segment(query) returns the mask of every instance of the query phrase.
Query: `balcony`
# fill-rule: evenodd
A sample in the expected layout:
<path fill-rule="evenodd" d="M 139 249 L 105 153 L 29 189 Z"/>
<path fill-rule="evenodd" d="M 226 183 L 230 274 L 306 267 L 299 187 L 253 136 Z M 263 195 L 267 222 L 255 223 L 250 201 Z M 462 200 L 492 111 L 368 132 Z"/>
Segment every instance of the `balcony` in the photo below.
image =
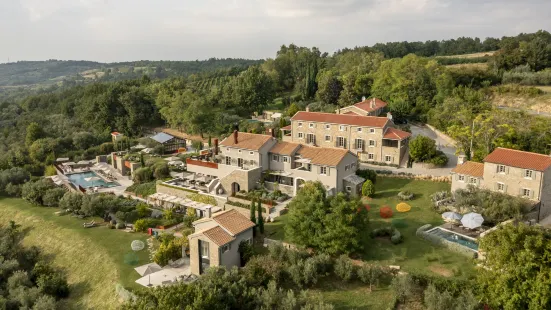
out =
<path fill-rule="evenodd" d="M 186 163 L 189 167 L 189 165 L 193 165 L 207 168 L 218 169 L 218 163 L 213 162 L 211 161 L 195 159 L 188 158 L 186 159 Z"/>

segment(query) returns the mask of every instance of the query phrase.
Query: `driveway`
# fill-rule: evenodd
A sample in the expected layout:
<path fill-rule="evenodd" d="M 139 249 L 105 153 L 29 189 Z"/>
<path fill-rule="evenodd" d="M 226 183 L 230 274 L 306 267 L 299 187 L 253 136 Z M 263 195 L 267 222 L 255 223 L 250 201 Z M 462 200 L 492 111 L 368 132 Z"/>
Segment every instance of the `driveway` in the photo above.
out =
<path fill-rule="evenodd" d="M 392 171 L 393 173 L 397 173 L 401 172 L 410 173 L 417 175 L 447 176 L 449 176 L 451 171 L 457 164 L 457 156 L 455 155 L 456 149 L 453 145 L 449 145 L 446 141 L 438 137 L 436 133 L 426 126 L 410 124 L 413 137 L 420 135 L 426 136 L 436 141 L 437 148 L 445 153 L 448 158 L 448 162 L 446 167 L 429 169 L 424 167 L 422 164 L 414 163 L 412 168 L 408 168 L 402 167 L 398 168 L 360 163 L 360 167 L 375 170 L 381 170 Z"/>

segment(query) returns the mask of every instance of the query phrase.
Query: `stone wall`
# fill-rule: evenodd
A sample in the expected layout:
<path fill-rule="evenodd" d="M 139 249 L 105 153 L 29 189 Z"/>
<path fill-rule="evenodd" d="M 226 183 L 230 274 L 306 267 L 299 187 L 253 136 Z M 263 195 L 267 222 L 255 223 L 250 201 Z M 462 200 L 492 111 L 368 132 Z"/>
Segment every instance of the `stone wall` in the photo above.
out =
<path fill-rule="evenodd" d="M 279 183 L 278 188 L 281 192 L 290 196 L 294 196 L 294 186 L 284 185 L 280 184 Z M 276 183 L 264 181 L 264 184 L 265 188 L 270 191 L 274 191 L 274 184 Z"/>

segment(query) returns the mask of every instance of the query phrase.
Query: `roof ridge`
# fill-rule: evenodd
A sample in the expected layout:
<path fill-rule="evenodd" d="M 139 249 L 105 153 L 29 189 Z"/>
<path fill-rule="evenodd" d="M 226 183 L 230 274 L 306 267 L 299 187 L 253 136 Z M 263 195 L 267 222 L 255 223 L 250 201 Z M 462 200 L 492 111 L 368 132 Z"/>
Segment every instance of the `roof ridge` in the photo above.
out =
<path fill-rule="evenodd" d="M 500 149 L 509 151 L 513 151 L 518 152 L 531 154 L 536 155 L 542 156 L 547 158 L 551 159 L 551 156 L 544 154 L 533 152 L 526 151 L 513 149 L 501 147 L 497 147 L 496 149 Z"/>

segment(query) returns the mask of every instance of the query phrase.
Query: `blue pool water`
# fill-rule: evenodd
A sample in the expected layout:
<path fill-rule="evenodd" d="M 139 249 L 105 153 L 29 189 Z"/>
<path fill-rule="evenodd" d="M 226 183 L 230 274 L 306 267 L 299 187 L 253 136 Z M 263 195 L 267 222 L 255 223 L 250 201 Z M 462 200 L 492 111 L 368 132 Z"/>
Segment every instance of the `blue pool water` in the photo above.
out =
<path fill-rule="evenodd" d="M 427 233 L 432 234 L 447 240 L 451 242 L 457 243 L 467 247 L 475 251 L 478 251 L 478 245 L 475 241 L 474 239 L 458 234 L 454 233 L 454 232 L 442 229 L 439 226 L 428 231 Z"/>
<path fill-rule="evenodd" d="M 79 185 L 84 188 L 99 187 L 112 187 L 119 186 L 119 184 L 115 182 L 107 182 L 102 179 L 98 177 L 98 175 L 94 172 L 90 171 L 88 172 L 78 173 L 67 175 L 68 179 L 73 183 Z M 99 178 L 98 180 L 93 180 L 87 181 L 88 178 Z"/>

